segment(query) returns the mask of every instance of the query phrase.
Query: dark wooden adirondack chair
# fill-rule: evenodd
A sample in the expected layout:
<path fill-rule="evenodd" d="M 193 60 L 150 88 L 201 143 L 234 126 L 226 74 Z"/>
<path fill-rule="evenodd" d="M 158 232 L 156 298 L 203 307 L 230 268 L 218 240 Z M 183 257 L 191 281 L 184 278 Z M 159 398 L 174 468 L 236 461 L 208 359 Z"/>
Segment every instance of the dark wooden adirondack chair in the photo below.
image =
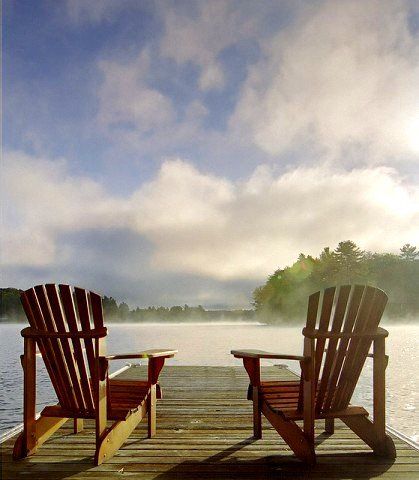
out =
<path fill-rule="evenodd" d="M 158 377 L 166 358 L 173 357 L 177 350 L 151 350 L 130 354 L 105 356 L 105 342 L 107 331 L 103 324 L 102 298 L 97 294 L 80 288 L 61 285 L 48 284 L 36 286 L 21 293 L 21 300 L 30 325 L 21 332 L 24 339 L 24 354 L 21 358 L 24 374 L 24 428 L 14 445 L 13 459 L 20 459 L 32 454 L 62 425 L 69 419 L 74 419 L 74 433 L 83 429 L 83 419 L 94 419 L 96 428 L 96 451 L 94 461 L 97 466 L 114 455 L 144 416 L 148 413 L 148 436 L 154 436 L 156 428 L 156 398 L 161 397 Z M 58 399 L 59 404 L 45 407 L 37 420 L 35 414 L 36 383 L 36 344 L 43 359 Z M 148 358 L 148 377 L 145 381 L 112 379 L 108 374 L 108 361 L 116 359 L 127 359 Z"/>
<path fill-rule="evenodd" d="M 230 352 L 237 358 L 242 358 L 250 380 L 248 398 L 253 400 L 254 437 L 262 437 L 261 412 L 292 449 L 297 457 L 310 464 L 315 463 L 314 437 L 314 419 L 325 419 L 325 432 L 332 434 L 334 430 L 334 419 L 339 418 L 379 455 L 395 458 L 396 453 L 393 441 L 385 432 L 385 374 L 388 358 L 385 354 L 385 342 L 388 332 L 378 326 L 387 302 L 387 296 L 382 290 L 368 286 L 354 286 L 346 285 L 339 288 L 333 287 L 313 294 L 309 297 L 306 327 L 302 331 L 304 338 L 304 352 L 302 356 L 284 355 L 255 350 L 234 350 Z M 260 359 L 284 359 L 300 361 L 301 377 L 299 381 L 267 382 L 260 379 Z M 363 407 L 350 405 L 350 401 L 367 356 L 373 358 L 373 422 L 368 417 L 368 413 Z M 300 420 L 304 421 L 302 429 L 296 424 Z M 368 353 L 373 342 L 373 354 Z"/>

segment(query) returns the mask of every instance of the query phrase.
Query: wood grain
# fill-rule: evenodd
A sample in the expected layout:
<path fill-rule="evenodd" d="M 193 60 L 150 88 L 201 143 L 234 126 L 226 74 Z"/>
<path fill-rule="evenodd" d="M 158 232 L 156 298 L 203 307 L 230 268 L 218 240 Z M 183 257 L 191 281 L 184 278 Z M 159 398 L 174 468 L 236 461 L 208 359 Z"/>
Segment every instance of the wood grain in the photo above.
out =
<path fill-rule="evenodd" d="M 73 435 L 73 425 L 69 422 L 52 436 L 33 457 L 17 462 L 11 460 L 12 438 L 2 445 L 2 479 L 7 480 L 22 478 L 53 480 L 120 479 L 125 477 L 143 480 L 253 479 L 260 480 L 277 478 L 296 479 L 361 479 L 369 478 L 403 480 L 419 478 L 419 452 L 393 436 L 397 451 L 397 459 L 393 460 L 374 456 L 371 449 L 339 420 L 335 421 L 335 434 L 331 436 L 324 433 L 324 421 L 316 421 L 315 440 L 317 465 L 309 469 L 297 459 L 275 430 L 264 420 L 264 439 L 252 439 L 253 423 L 252 403 L 246 400 L 248 377 L 243 367 L 179 366 L 166 366 L 159 379 L 165 391 L 165 397 L 157 404 L 158 430 L 154 438 L 147 438 L 147 423 L 141 423 L 122 446 L 108 462 L 95 468 L 92 462 L 95 449 L 94 421 L 85 420 L 85 429 L 77 435 Z M 298 382 L 298 378 L 286 369 L 277 367 L 262 367 L 262 375 L 267 382 L 279 381 Z M 147 366 L 132 367 L 118 377 L 118 381 L 137 380 L 147 377 Z"/>

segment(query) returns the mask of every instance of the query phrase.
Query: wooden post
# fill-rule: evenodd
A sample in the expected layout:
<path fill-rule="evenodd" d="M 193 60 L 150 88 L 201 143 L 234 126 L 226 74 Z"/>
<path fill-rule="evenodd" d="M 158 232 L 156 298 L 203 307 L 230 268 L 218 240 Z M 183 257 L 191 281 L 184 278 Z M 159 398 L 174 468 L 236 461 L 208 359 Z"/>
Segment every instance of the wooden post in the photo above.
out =
<path fill-rule="evenodd" d="M 325 432 L 329 434 L 333 434 L 334 432 L 334 418 L 326 418 L 325 421 Z"/>
<path fill-rule="evenodd" d="M 157 384 L 159 375 L 164 365 L 165 359 L 164 357 L 158 357 L 154 358 L 150 358 L 148 365 L 148 380 L 150 391 L 149 396 L 147 401 L 148 413 L 148 437 L 150 438 L 154 436 L 156 432 L 156 422 Z"/>
<path fill-rule="evenodd" d="M 262 417 L 259 392 L 259 387 L 252 386 L 252 390 L 253 410 L 253 434 L 254 438 L 258 439 L 262 439 Z"/>
<path fill-rule="evenodd" d="M 156 434 L 156 384 L 152 384 L 150 387 L 150 391 L 148 399 L 148 437 L 151 438 Z"/>
<path fill-rule="evenodd" d="M 73 426 L 73 430 L 75 434 L 80 433 L 84 428 L 84 424 L 83 419 L 79 418 L 74 418 Z"/>
<path fill-rule="evenodd" d="M 157 384 L 159 375 L 164 365 L 165 359 L 164 357 L 158 357 L 154 358 L 150 358 L 149 360 L 148 367 L 148 381 L 150 385 L 154 385 Z"/>
<path fill-rule="evenodd" d="M 95 417 L 96 431 L 96 447 L 98 451 L 101 444 L 101 440 L 106 431 L 107 423 L 107 363 L 105 359 L 100 356 L 104 354 L 104 346 L 100 338 L 95 338 L 95 367 L 97 382 L 94 389 L 96 418 Z"/>
<path fill-rule="evenodd" d="M 24 354 L 21 358 L 24 376 L 24 383 L 23 418 L 24 422 L 23 431 L 18 437 L 15 442 L 13 452 L 13 457 L 15 460 L 24 458 L 35 453 L 40 446 L 62 425 L 67 421 L 68 418 L 40 417 L 37 421 L 35 417 L 36 401 L 36 342 L 34 338 L 24 336 Z"/>
<path fill-rule="evenodd" d="M 314 343 L 314 339 L 308 338 L 304 338 L 304 355 L 305 359 L 301 362 L 300 361 L 303 380 L 304 403 L 303 408 L 303 420 L 304 432 L 309 443 L 314 447 L 315 412 L 315 394 L 316 386 L 314 385 L 315 379 L 315 367 L 314 362 L 315 356 Z"/>
<path fill-rule="evenodd" d="M 25 456 L 35 452 L 37 447 L 36 434 L 36 422 L 35 418 L 36 398 L 36 343 L 34 339 L 29 337 L 24 337 L 24 355 L 23 359 L 24 381 L 24 437 L 23 435 L 24 442 Z"/>
<path fill-rule="evenodd" d="M 261 403 L 260 394 L 259 390 L 261 381 L 260 376 L 260 359 L 256 358 L 248 358 L 244 357 L 243 362 L 244 366 L 249 376 L 252 389 L 253 413 L 253 432 L 254 438 L 258 439 L 262 438 L 262 420 Z"/>
<path fill-rule="evenodd" d="M 385 337 L 379 337 L 374 340 L 373 353 L 374 356 L 373 361 L 373 405 L 374 425 L 376 432 L 378 442 L 384 442 L 386 437 L 385 428 L 385 373 L 387 360 L 385 353 Z"/>

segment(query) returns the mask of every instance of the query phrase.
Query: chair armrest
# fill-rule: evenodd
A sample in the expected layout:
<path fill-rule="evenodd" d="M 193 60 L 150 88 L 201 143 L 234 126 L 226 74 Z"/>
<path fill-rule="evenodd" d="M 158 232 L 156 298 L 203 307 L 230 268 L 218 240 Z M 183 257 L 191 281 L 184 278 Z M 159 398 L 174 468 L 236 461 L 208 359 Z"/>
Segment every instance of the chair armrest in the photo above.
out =
<path fill-rule="evenodd" d="M 239 358 L 267 359 L 279 359 L 290 360 L 303 361 L 307 357 L 301 356 L 282 354 L 272 353 L 260 350 L 249 349 L 247 350 L 232 350 L 231 353 L 234 357 Z"/>
<path fill-rule="evenodd" d="M 140 351 L 142 352 L 120 354 L 110 355 L 105 356 L 106 360 L 134 359 L 139 358 L 153 359 L 154 358 L 170 358 L 174 356 L 179 350 L 167 349 L 149 349 L 151 350 Z"/>

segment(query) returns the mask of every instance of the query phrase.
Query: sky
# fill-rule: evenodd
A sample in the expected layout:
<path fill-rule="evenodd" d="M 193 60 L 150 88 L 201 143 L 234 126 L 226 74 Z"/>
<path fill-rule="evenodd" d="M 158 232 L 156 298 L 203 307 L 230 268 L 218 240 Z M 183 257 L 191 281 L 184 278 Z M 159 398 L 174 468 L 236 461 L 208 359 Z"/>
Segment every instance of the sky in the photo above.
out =
<path fill-rule="evenodd" d="M 277 269 L 293 264 L 300 252 L 316 256 L 327 246 L 335 248 L 340 241 L 351 239 L 364 250 L 397 253 L 405 242 L 419 246 L 419 1 L 341 0 L 324 1 L 280 0 L 178 0 L 3 0 L 3 116 L 1 284 L 24 289 L 39 283 L 70 283 L 102 293 L 134 306 L 200 304 L 207 307 L 251 307 L 252 291 Z"/>

